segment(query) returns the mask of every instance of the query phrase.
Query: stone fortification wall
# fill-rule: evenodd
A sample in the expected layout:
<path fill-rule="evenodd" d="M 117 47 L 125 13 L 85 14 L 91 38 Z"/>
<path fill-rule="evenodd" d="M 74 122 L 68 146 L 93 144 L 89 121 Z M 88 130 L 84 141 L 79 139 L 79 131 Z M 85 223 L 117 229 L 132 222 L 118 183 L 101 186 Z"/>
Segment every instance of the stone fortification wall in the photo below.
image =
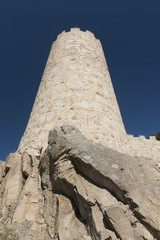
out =
<path fill-rule="evenodd" d="M 153 159 L 157 161 L 158 159 L 160 162 L 160 141 L 157 141 L 156 138 L 151 136 L 150 139 L 146 139 L 145 136 L 143 136 L 135 137 L 131 135 L 127 135 L 129 148 L 129 153 L 131 156 L 142 157 L 149 159 Z M 159 168 L 160 166 L 160 165 L 158 166 Z"/>
<path fill-rule="evenodd" d="M 156 159 L 160 160 L 160 142 L 152 139 L 145 139 L 145 137 L 134 137 L 126 134 L 114 91 L 103 51 L 100 41 L 94 37 L 92 33 L 88 31 L 83 32 L 76 28 L 72 28 L 70 32 L 62 32 L 52 46 L 46 66 L 29 120 L 28 124 L 19 146 L 19 151 L 24 151 L 26 148 L 30 150 L 35 151 L 47 145 L 48 134 L 54 127 L 66 124 L 72 125 L 76 127 L 88 138 L 93 140 L 93 142 L 98 142 L 124 153 L 134 156 Z"/>
<path fill-rule="evenodd" d="M 100 41 L 96 39 L 92 33 L 88 31 L 84 32 L 74 27 L 70 32 L 62 32 L 52 46 L 50 53 L 42 79 L 29 120 L 26 130 L 19 145 L 19 149 L 23 149 L 27 147 L 32 148 L 41 147 L 47 145 L 48 132 L 56 126 L 67 124 L 74 125 L 88 138 L 118 150 L 125 151 L 125 147 L 122 143 L 125 138 L 126 134 L 113 88 L 105 58 Z"/>

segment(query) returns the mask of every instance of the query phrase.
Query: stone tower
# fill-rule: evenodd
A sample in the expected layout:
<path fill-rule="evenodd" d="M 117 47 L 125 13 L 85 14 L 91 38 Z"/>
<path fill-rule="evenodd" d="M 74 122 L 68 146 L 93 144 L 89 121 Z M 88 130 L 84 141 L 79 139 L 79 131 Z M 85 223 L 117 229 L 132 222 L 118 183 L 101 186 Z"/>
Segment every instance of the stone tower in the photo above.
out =
<path fill-rule="evenodd" d="M 106 62 L 102 47 L 100 41 L 93 36 L 95 35 L 88 31 L 81 31 L 77 28 L 72 28 L 70 32 L 62 32 L 53 43 L 40 85 L 26 129 L 19 146 L 19 150 L 22 151 L 26 148 L 35 150 L 47 146 L 48 132 L 56 126 L 67 124 L 75 126 L 88 138 L 95 142 L 99 142 L 106 146 L 125 152 L 125 148 L 123 149 L 123 139 L 125 139 L 126 133 L 122 120 Z"/>
<path fill-rule="evenodd" d="M 81 239 L 85 240 L 122 239 L 138 240 L 146 239 L 151 240 L 160 239 L 160 189 L 159 184 L 160 174 L 160 141 L 156 141 L 153 137 L 149 139 L 127 135 L 125 131 L 107 67 L 101 44 L 90 31 L 85 32 L 72 28 L 70 32 L 63 32 L 53 44 L 28 124 L 17 151 L 8 155 L 6 163 L 0 162 L 0 239 L 35 240 L 68 240 Z M 98 142 L 103 144 L 92 144 Z"/>

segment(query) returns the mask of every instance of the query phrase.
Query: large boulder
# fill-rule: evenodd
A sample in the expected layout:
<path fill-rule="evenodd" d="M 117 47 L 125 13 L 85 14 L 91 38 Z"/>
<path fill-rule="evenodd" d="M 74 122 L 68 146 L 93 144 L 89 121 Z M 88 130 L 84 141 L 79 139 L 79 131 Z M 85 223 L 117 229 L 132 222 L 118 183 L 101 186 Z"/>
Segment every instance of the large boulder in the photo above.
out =
<path fill-rule="evenodd" d="M 74 205 L 82 218 L 90 228 L 93 235 L 96 236 L 95 239 L 104 239 L 110 236 L 108 231 L 112 231 L 119 239 L 147 239 L 160 238 L 160 196 L 159 173 L 155 172 L 155 177 L 152 176 L 153 170 L 148 168 L 141 159 L 135 158 L 118 152 L 110 148 L 105 148 L 99 144 L 94 144 L 89 140 L 83 137 L 79 131 L 75 128 L 70 126 L 64 126 L 56 130 L 51 131 L 49 135 L 49 140 L 48 153 L 50 156 L 50 167 L 53 174 L 52 178 L 53 188 L 72 199 Z M 97 214 L 101 215 L 101 221 L 98 220 Z"/>
<path fill-rule="evenodd" d="M 134 158 L 128 155 L 120 153 L 110 148 L 106 148 L 99 144 L 95 144 L 83 136 L 78 129 L 72 126 L 63 126 L 53 130 L 49 134 L 48 146 L 44 152 L 35 156 L 28 152 L 10 154 L 4 166 L 1 167 L 0 198 L 0 211 L 1 226 L 8 223 L 16 234 L 16 238 L 20 240 L 74 240 L 114 240 L 118 239 L 125 240 L 147 240 L 160 239 L 160 200 L 159 169 L 151 168 L 144 159 Z M 7 234 L 5 229 L 1 227 L 0 233 L 4 239 Z"/>

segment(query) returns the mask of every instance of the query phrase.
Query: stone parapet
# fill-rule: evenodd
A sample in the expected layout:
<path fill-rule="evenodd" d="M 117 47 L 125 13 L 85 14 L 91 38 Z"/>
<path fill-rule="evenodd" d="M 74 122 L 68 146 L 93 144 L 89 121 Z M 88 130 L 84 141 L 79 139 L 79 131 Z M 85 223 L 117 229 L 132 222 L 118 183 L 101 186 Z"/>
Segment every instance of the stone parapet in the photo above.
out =
<path fill-rule="evenodd" d="M 160 141 L 156 140 L 154 136 L 149 138 L 150 139 L 146 139 L 145 136 L 133 137 L 135 136 L 127 135 L 128 139 L 129 153 L 131 156 L 138 157 L 143 157 L 145 158 L 159 160 L 160 162 Z"/>

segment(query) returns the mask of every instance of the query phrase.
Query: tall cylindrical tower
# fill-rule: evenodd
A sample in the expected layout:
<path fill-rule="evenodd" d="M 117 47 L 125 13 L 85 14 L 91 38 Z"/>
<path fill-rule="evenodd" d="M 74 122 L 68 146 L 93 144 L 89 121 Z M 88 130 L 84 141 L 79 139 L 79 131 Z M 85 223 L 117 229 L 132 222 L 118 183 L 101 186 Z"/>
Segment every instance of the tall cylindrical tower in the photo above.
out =
<path fill-rule="evenodd" d="M 79 129 L 87 138 L 91 139 L 95 142 L 99 142 L 106 146 L 119 150 L 120 142 L 122 142 L 126 134 L 112 84 L 100 41 L 96 39 L 92 33 L 88 31 L 84 32 L 77 28 L 73 28 L 70 32 L 63 32 L 58 36 L 56 41 L 53 43 L 36 98 L 25 132 L 21 140 L 19 147 L 20 151 L 26 148 L 35 148 L 46 146 L 49 131 L 55 127 L 65 124 L 73 125 Z"/>

